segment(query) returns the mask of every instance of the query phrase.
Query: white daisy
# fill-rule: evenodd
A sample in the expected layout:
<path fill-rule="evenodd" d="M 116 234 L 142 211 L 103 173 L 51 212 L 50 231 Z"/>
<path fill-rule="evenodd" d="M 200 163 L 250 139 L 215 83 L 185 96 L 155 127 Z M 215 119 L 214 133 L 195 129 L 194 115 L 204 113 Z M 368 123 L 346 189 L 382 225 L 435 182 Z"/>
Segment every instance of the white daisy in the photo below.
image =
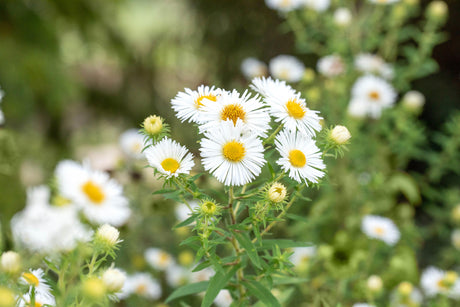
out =
<path fill-rule="evenodd" d="M 451 271 L 447 271 L 447 272 L 435 267 L 429 267 L 423 271 L 420 282 L 423 289 L 425 293 L 428 297 L 433 297 L 439 294 L 443 294 L 448 296 L 454 299 L 460 299 L 460 281 L 456 272 Z"/>
<path fill-rule="evenodd" d="M 270 117 L 264 104 L 259 100 L 258 96 L 253 97 L 246 91 L 241 95 L 235 90 L 230 93 L 223 93 L 216 102 L 210 101 L 205 101 L 202 110 L 204 124 L 199 126 L 200 133 L 210 130 L 212 130 L 220 123 L 224 121 L 231 121 L 235 126 L 238 119 L 241 120 L 249 131 L 266 138 L 266 131 L 270 129 Z"/>
<path fill-rule="evenodd" d="M 384 241 L 387 244 L 391 246 L 396 244 L 400 238 L 400 233 L 393 221 L 387 218 L 379 216 L 371 215 L 366 215 L 362 221 L 361 229 L 368 237 L 373 238 Z"/>
<path fill-rule="evenodd" d="M 220 291 L 214 300 L 214 304 L 219 307 L 228 307 L 232 304 L 233 300 L 231 295 L 229 291 L 225 289 L 221 290 Z"/>
<path fill-rule="evenodd" d="M 90 240 L 92 233 L 88 228 L 81 224 L 74 206 L 61 207 L 51 206 L 49 203 L 50 191 L 48 187 L 42 186 L 41 187 L 29 188 L 27 192 L 27 204 L 24 210 L 18 213 L 11 219 L 11 226 L 12 232 L 15 243 L 30 251 L 42 254 L 51 254 L 63 251 L 69 251 L 75 248 L 79 241 L 85 242 Z"/>
<path fill-rule="evenodd" d="M 284 82 L 276 80 L 261 78 L 263 79 L 255 78 L 253 82 L 252 88 L 260 93 L 265 97 L 264 101 L 270 107 L 270 114 L 274 117 L 276 122 L 281 122 L 285 128 L 292 132 L 299 131 L 304 135 L 309 136 L 314 136 L 316 132 L 321 130 L 320 120 L 323 118 L 318 115 L 318 111 L 311 110 L 306 107 L 306 103 L 304 99 L 300 98 L 300 93 L 297 92 Z"/>
<path fill-rule="evenodd" d="M 66 160 L 59 163 L 55 172 L 59 189 L 61 195 L 73 201 L 83 212 L 86 218 L 91 222 L 97 224 L 109 224 L 115 226 L 121 226 L 127 221 L 131 214 L 128 201 L 123 194 L 123 190 L 121 185 L 113 179 L 111 179 L 107 173 L 91 169 L 88 165 L 81 165 L 73 161 Z"/>
<path fill-rule="evenodd" d="M 232 121 L 226 121 L 219 124 L 216 128 L 206 132 L 204 137 L 201 141 L 201 146 L 200 150 L 202 158 L 202 163 L 205 169 L 211 173 L 217 180 L 228 186 L 239 186 L 251 182 L 255 177 L 259 175 L 262 167 L 266 162 L 263 155 L 264 149 L 261 140 L 254 134 L 248 133 L 244 128 L 244 123 L 238 119 L 235 126 Z"/>
<path fill-rule="evenodd" d="M 341 57 L 337 55 L 331 55 L 320 58 L 317 64 L 317 68 L 320 73 L 327 77 L 334 77 L 339 75 L 343 73 L 345 69 L 345 65 Z"/>
<path fill-rule="evenodd" d="M 349 25 L 350 25 L 352 19 L 352 15 L 349 9 L 344 7 L 340 8 L 338 8 L 334 13 L 333 17 L 335 24 L 341 27 L 345 27 Z"/>
<path fill-rule="evenodd" d="M 300 133 L 283 130 L 277 135 L 275 142 L 276 147 L 281 156 L 281 157 L 277 162 L 285 172 L 289 172 L 289 177 L 300 183 L 303 181 L 308 185 L 308 181 L 313 183 L 317 183 L 319 179 L 323 177 L 325 172 L 321 171 L 326 167 L 322 160 L 320 151 L 313 140 L 300 134 Z"/>
<path fill-rule="evenodd" d="M 278 55 L 270 60 L 269 65 L 269 69 L 270 73 L 273 77 L 277 79 L 281 79 L 285 80 L 289 82 L 297 82 L 301 80 L 305 71 L 305 67 L 303 63 L 294 56 L 286 55 Z"/>
<path fill-rule="evenodd" d="M 175 141 L 174 141 L 166 137 L 154 145 L 147 148 L 144 152 L 150 166 L 154 167 L 158 171 L 163 174 L 168 178 L 177 177 L 181 174 L 189 174 L 194 165 L 193 154 L 189 153 L 186 147 L 181 145 Z"/>
<path fill-rule="evenodd" d="M 304 0 L 306 6 L 318 12 L 322 12 L 328 9 L 330 5 L 331 0 Z"/>
<path fill-rule="evenodd" d="M 144 136 L 136 129 L 129 129 L 121 134 L 119 142 L 120 142 L 120 146 L 124 153 L 129 157 L 135 159 L 141 159 L 145 156 L 141 153 L 144 147 Z"/>
<path fill-rule="evenodd" d="M 371 75 L 366 75 L 358 79 L 353 86 L 352 91 L 352 98 L 349 105 L 349 112 L 353 110 L 356 114 L 356 109 L 361 109 L 361 112 L 374 118 L 380 117 L 383 109 L 391 107 L 395 103 L 396 97 L 396 92 L 390 84 L 381 78 Z"/>
<path fill-rule="evenodd" d="M 45 280 L 44 276 L 44 272 L 40 267 L 39 269 L 31 270 L 22 274 L 20 281 L 24 284 L 25 284 L 29 286 L 31 291 L 34 286 L 36 294 L 40 294 L 44 296 L 51 296 L 51 288 L 47 281 Z"/>
<path fill-rule="evenodd" d="M 381 5 L 386 5 L 395 3 L 401 1 L 399 0 L 369 0 L 370 2 Z"/>
<path fill-rule="evenodd" d="M 174 265 L 176 263 L 175 262 L 172 256 L 168 253 L 161 249 L 151 247 L 153 248 L 149 248 L 145 251 L 144 256 L 148 264 L 156 270 L 160 271 L 164 271 L 165 270 L 169 267 Z"/>
<path fill-rule="evenodd" d="M 300 266 L 305 264 L 309 262 L 316 254 L 316 247 L 314 246 L 310 246 L 308 247 L 296 247 L 292 249 L 293 253 L 290 257 L 290 261 L 296 266 Z"/>
<path fill-rule="evenodd" d="M 249 80 L 251 80 L 256 77 L 261 77 L 267 75 L 268 69 L 267 65 L 263 62 L 255 58 L 250 57 L 245 59 L 244 59 L 241 64 L 241 70 L 244 76 Z"/>
<path fill-rule="evenodd" d="M 166 280 L 169 286 L 176 288 L 187 283 L 189 281 L 190 277 L 190 271 L 187 269 L 181 266 L 177 265 L 171 265 L 173 266 L 169 266 L 166 270 Z"/>
<path fill-rule="evenodd" d="M 143 297 L 151 300 L 155 300 L 160 298 L 162 294 L 162 290 L 160 285 L 158 281 L 150 276 L 150 274 L 146 273 L 137 273 L 127 277 L 120 294 L 116 294 L 120 299 L 124 299 L 133 294 L 136 294 Z"/>
<path fill-rule="evenodd" d="M 270 8 L 276 10 L 283 12 L 288 12 L 299 8 L 304 5 L 304 0 L 265 0 L 266 5 Z"/>
<path fill-rule="evenodd" d="M 372 54 L 366 53 L 359 53 L 355 58 L 355 68 L 359 71 L 365 73 L 376 74 L 386 79 L 393 79 L 394 75 L 393 67 L 385 62 L 380 56 Z"/>
<path fill-rule="evenodd" d="M 172 108 L 176 113 L 176 117 L 182 121 L 182 122 L 186 120 L 190 122 L 201 123 L 201 107 L 203 104 L 204 100 L 216 101 L 222 90 L 202 85 L 195 91 L 185 87 L 185 92 L 179 92 L 174 99 L 171 100 Z"/>
<path fill-rule="evenodd" d="M 34 299 L 35 303 L 34 305 L 35 307 L 48 306 L 56 306 L 55 297 L 51 294 L 45 295 L 41 293 L 37 292 Z M 32 306 L 31 303 L 31 293 L 26 293 L 20 297 L 17 303 L 19 307 L 28 307 Z"/>

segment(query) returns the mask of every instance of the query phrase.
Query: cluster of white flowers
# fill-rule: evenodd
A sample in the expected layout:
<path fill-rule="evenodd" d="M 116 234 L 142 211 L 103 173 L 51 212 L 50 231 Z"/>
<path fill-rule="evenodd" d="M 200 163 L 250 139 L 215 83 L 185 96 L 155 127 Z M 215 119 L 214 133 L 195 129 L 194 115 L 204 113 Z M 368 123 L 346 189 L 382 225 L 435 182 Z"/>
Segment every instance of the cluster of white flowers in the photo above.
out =
<path fill-rule="evenodd" d="M 297 58 L 293 56 L 289 55 L 278 55 L 270 60 L 268 66 L 268 71 L 273 78 L 284 80 L 288 82 L 296 82 L 300 81 L 303 77 L 305 72 L 305 67 L 303 63 Z M 255 58 L 250 57 L 243 60 L 241 66 L 241 70 L 244 76 L 249 80 L 259 77 L 259 78 L 267 76 L 267 65 L 263 62 Z"/>
<path fill-rule="evenodd" d="M 361 53 L 356 55 L 354 63 L 356 70 L 363 73 L 370 74 L 374 74 L 382 77 L 388 80 L 393 79 L 394 75 L 394 70 L 392 65 L 387 63 L 379 56 L 374 54 L 366 53 Z"/>
<path fill-rule="evenodd" d="M 305 100 L 301 98 L 301 94 L 283 81 L 263 78 L 254 78 L 251 87 L 263 97 L 251 95 L 247 90 L 242 95 L 237 90 L 229 91 L 201 86 L 195 91 L 188 89 L 179 93 L 171 102 L 178 118 L 184 121 L 189 120 L 199 125 L 199 133 L 203 134 L 200 151 L 204 168 L 218 180 L 228 186 L 239 186 L 249 183 L 259 175 L 262 167 L 265 163 L 263 141 L 270 128 L 271 117 L 284 128 L 276 137 L 275 144 L 281 157 L 277 162 L 284 171 L 288 172 L 290 177 L 300 183 L 317 182 L 324 174 L 324 166 L 319 148 L 315 144 L 314 137 L 321 129 L 319 112 L 307 108 Z M 188 174 L 194 165 L 193 156 L 185 147 L 168 138 L 164 139 L 147 148 L 144 152 L 150 165 L 168 178 L 176 177 L 182 174 Z"/>
<path fill-rule="evenodd" d="M 451 298 L 456 300 L 460 300 L 460 281 L 459 277 L 457 273 L 453 271 L 444 271 L 438 268 L 434 267 L 429 267 L 422 272 L 421 281 L 421 286 L 425 293 L 429 297 L 433 297 L 439 294 L 446 295 Z"/>

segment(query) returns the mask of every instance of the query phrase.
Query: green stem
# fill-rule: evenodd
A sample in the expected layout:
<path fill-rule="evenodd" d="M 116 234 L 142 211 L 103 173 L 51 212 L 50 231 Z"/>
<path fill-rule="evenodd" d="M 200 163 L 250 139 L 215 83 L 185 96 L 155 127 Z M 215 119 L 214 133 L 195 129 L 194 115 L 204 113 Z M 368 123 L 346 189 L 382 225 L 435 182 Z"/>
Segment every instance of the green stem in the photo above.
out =
<path fill-rule="evenodd" d="M 278 133 L 283 127 L 283 124 L 280 124 L 274 132 L 273 130 L 273 132 L 268 138 L 263 141 L 263 145 L 266 145 L 267 143 L 271 143 L 272 139 L 274 139 Z"/>

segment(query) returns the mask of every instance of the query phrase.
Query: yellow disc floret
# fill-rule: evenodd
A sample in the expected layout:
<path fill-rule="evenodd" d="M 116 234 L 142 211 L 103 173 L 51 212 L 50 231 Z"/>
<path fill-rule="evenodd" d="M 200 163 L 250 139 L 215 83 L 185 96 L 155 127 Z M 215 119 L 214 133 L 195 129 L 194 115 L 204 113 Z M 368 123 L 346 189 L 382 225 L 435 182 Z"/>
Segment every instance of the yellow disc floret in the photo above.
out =
<path fill-rule="evenodd" d="M 226 159 L 232 162 L 238 162 L 242 160 L 244 158 L 245 154 L 245 148 L 243 144 L 239 142 L 235 141 L 231 141 L 226 143 L 223 147 L 223 154 Z"/>
<path fill-rule="evenodd" d="M 211 101 L 215 102 L 217 101 L 217 97 L 215 95 L 211 94 L 207 95 L 199 96 L 195 101 L 195 106 L 198 110 L 201 106 L 203 106 L 202 100 L 205 99 L 211 100 Z"/>
<path fill-rule="evenodd" d="M 289 116 L 294 118 L 295 119 L 299 119 L 303 118 L 306 112 L 300 103 L 297 99 L 290 99 L 286 104 L 286 108 L 289 115 Z"/>
<path fill-rule="evenodd" d="M 291 164 L 295 167 L 302 167 L 306 165 L 306 158 L 303 152 L 299 150 L 295 149 L 294 149 L 289 152 L 289 160 Z"/>
<path fill-rule="evenodd" d="M 105 198 L 105 195 L 101 187 L 90 180 L 91 181 L 87 181 L 82 187 L 82 190 L 90 200 L 94 203 L 99 204 L 103 202 Z"/>
<path fill-rule="evenodd" d="M 377 100 L 380 99 L 380 95 L 379 92 L 375 91 L 371 91 L 369 94 L 369 98 L 373 100 Z"/>
<path fill-rule="evenodd" d="M 231 105 L 226 105 L 221 112 L 221 119 L 225 121 L 228 120 L 232 120 L 234 124 L 235 126 L 237 121 L 239 119 L 240 119 L 244 121 L 245 119 L 246 114 L 241 105 L 237 104 L 229 104 Z"/>
<path fill-rule="evenodd" d="M 170 171 L 168 172 L 174 173 L 176 172 L 180 165 L 178 161 L 172 158 L 167 158 L 161 162 L 161 165 L 165 171 Z"/>
<path fill-rule="evenodd" d="M 30 273 L 23 273 L 22 277 L 26 280 L 26 282 L 35 287 L 37 287 L 39 284 L 39 280 L 34 274 Z"/>

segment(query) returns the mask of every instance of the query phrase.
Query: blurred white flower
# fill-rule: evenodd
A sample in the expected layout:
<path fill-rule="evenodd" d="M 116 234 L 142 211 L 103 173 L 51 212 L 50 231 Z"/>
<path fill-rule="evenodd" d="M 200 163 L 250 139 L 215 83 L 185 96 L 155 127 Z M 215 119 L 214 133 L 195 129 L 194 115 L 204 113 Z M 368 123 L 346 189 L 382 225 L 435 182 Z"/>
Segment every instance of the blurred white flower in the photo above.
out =
<path fill-rule="evenodd" d="M 387 245 L 395 245 L 399 241 L 400 237 L 400 233 L 393 221 L 387 218 L 379 216 L 371 215 L 367 215 L 362 219 L 361 229 L 368 237 L 384 241 Z"/>
<path fill-rule="evenodd" d="M 189 269 L 187 269 L 181 266 L 177 265 L 172 265 L 167 267 L 166 272 L 166 280 L 169 286 L 176 288 L 187 283 L 190 278 L 190 273 Z"/>
<path fill-rule="evenodd" d="M 382 289 L 383 285 L 383 282 L 380 276 L 376 275 L 372 275 L 367 279 L 367 283 L 366 284 L 368 289 L 373 292 L 378 292 Z"/>
<path fill-rule="evenodd" d="M 207 267 L 202 270 L 196 272 L 192 272 L 190 277 L 190 281 L 193 283 L 205 281 L 209 281 L 211 277 L 212 277 L 215 275 L 215 271 L 211 268 L 209 267 Z"/>
<path fill-rule="evenodd" d="M 266 64 L 263 62 L 255 58 L 250 57 L 245 59 L 244 59 L 241 64 L 241 70 L 243 74 L 248 80 L 252 80 L 253 78 L 258 77 L 266 76 L 268 72 L 268 68 Z"/>
<path fill-rule="evenodd" d="M 425 103 L 425 98 L 423 94 L 417 91 L 413 90 L 408 92 L 403 96 L 402 101 L 403 105 L 409 109 L 417 111 L 421 109 Z"/>
<path fill-rule="evenodd" d="M 293 253 L 290 257 L 290 261 L 295 265 L 293 266 L 299 266 L 304 265 L 304 264 L 309 262 L 312 258 L 316 256 L 317 250 L 316 251 L 316 246 L 310 246 L 308 247 L 296 247 L 292 249 Z"/>
<path fill-rule="evenodd" d="M 122 133 L 119 140 L 120 146 L 124 153 L 129 157 L 135 159 L 142 159 L 144 156 L 142 152 L 144 145 L 144 136 L 136 129 L 129 129 Z"/>
<path fill-rule="evenodd" d="M 117 298 L 124 299 L 133 294 L 136 294 L 143 297 L 151 300 L 155 300 L 161 297 L 162 293 L 161 287 L 158 281 L 150 276 L 150 274 L 146 273 L 136 273 L 127 277 L 123 287 L 121 293 L 117 294 Z"/>
<path fill-rule="evenodd" d="M 270 8 L 276 10 L 283 12 L 288 12 L 299 8 L 304 5 L 304 0 L 265 0 L 266 5 Z"/>
<path fill-rule="evenodd" d="M 328 55 L 330 56 L 325 56 L 319 59 L 317 65 L 317 70 L 323 75 L 327 77 L 334 77 L 339 75 L 343 73 L 345 69 L 345 65 L 342 58 L 340 56 L 336 55 Z"/>
<path fill-rule="evenodd" d="M 303 0 L 306 6 L 309 8 L 319 12 L 322 12 L 328 9 L 330 5 L 331 1 L 329 0 Z"/>
<path fill-rule="evenodd" d="M 407 282 L 401 282 L 398 286 L 392 293 L 390 297 L 391 306 L 398 307 L 416 307 L 420 306 L 423 300 L 423 296 L 419 289 L 415 288 L 411 283 Z"/>
<path fill-rule="evenodd" d="M 189 208 L 186 204 L 182 203 L 183 204 L 177 204 L 175 208 L 175 213 L 176 219 L 180 222 L 185 220 L 190 217 L 190 216 L 192 213 Z M 193 201 L 189 201 L 188 203 L 192 209 L 198 208 L 199 206 L 197 201 L 191 200 Z"/>
<path fill-rule="evenodd" d="M 339 26 L 344 27 L 348 26 L 351 22 L 352 18 L 352 15 L 349 9 L 344 7 L 340 8 L 339 8 L 335 11 L 333 16 L 335 24 Z"/>
<path fill-rule="evenodd" d="M 294 56 L 286 55 L 278 55 L 270 60 L 269 65 L 269 69 L 270 73 L 274 78 L 279 79 L 285 80 L 289 82 L 297 82 L 301 80 L 305 71 L 305 67 L 303 63 Z"/>
<path fill-rule="evenodd" d="M 359 53 L 355 58 L 354 64 L 356 69 L 361 72 L 365 73 L 376 74 L 386 79 L 392 79 L 394 76 L 394 71 L 392 66 L 384 61 L 380 56 L 372 54 L 366 53 Z"/>
<path fill-rule="evenodd" d="M 14 274 L 18 272 L 21 268 L 21 258 L 19 254 L 13 251 L 7 251 L 2 253 L 0 260 L 0 267 L 3 272 Z"/>
<path fill-rule="evenodd" d="M 34 297 L 35 305 L 36 306 L 56 306 L 55 297 L 51 294 L 44 294 L 37 292 L 36 292 Z M 18 299 L 18 307 L 30 307 L 31 305 L 31 293 L 27 293 L 23 295 Z"/>
<path fill-rule="evenodd" d="M 153 248 L 153 247 L 147 249 L 144 254 L 145 259 L 150 266 L 156 270 L 160 271 L 164 271 L 165 270 L 169 267 L 175 265 L 175 262 L 173 258 L 170 254 L 159 248 Z"/>
<path fill-rule="evenodd" d="M 122 271 L 116 268 L 109 268 L 104 272 L 102 276 L 102 280 L 108 291 L 112 293 L 116 293 L 120 291 L 123 287 L 126 280 L 126 274 Z"/>
<path fill-rule="evenodd" d="M 429 267 L 424 270 L 422 274 L 420 283 L 425 293 L 429 297 L 433 297 L 439 294 L 443 294 L 449 297 L 457 300 L 460 299 L 460 281 L 456 272 L 451 271 L 447 271 L 447 272 L 435 267 Z"/>
<path fill-rule="evenodd" d="M 220 291 L 214 300 L 214 304 L 219 307 L 228 307 L 232 304 L 233 300 L 229 291 L 225 289 L 221 290 Z"/>

